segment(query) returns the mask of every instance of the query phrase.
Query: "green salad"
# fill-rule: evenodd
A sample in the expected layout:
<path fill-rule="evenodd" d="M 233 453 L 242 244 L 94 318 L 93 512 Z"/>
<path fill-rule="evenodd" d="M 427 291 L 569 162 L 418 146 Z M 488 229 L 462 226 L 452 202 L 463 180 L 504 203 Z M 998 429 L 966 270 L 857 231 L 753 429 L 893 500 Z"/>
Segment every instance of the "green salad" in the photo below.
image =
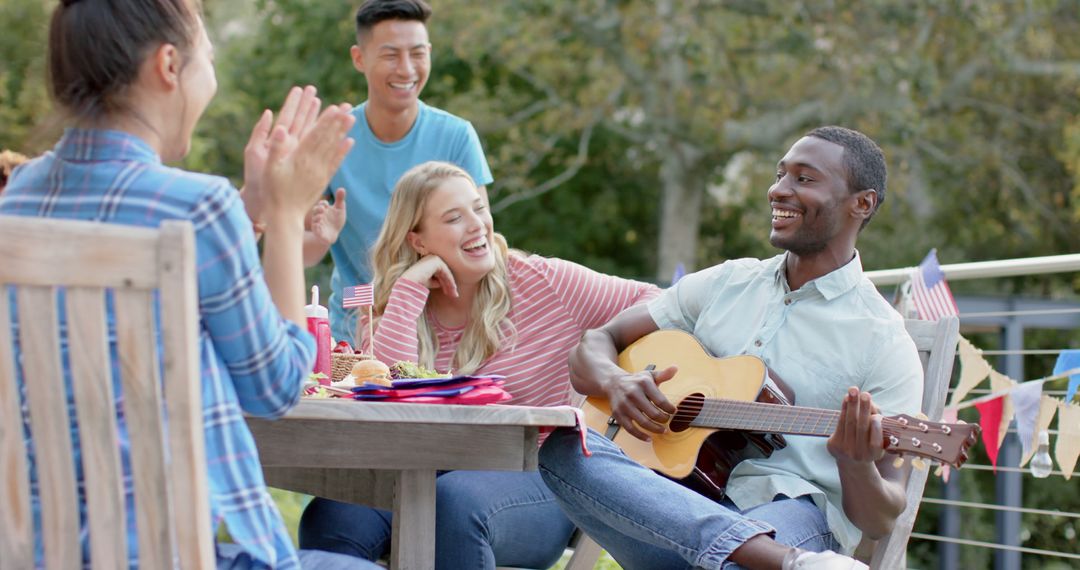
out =
<path fill-rule="evenodd" d="M 398 361 L 389 367 L 391 372 L 391 378 L 395 380 L 400 379 L 433 378 L 445 378 L 450 377 L 450 374 L 443 374 L 413 362 L 407 361 Z"/>

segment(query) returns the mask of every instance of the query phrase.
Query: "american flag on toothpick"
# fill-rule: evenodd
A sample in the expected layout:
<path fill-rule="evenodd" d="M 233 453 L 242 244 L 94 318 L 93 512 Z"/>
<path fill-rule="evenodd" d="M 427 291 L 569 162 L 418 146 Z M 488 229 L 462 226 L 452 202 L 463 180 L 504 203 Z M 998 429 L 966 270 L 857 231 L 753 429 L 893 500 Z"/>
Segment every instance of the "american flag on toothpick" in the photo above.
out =
<path fill-rule="evenodd" d="M 958 308 L 936 257 L 936 249 L 932 249 L 920 264 L 913 272 L 911 279 L 911 289 L 912 301 L 920 319 L 935 321 L 945 316 L 955 316 L 959 314 Z"/>
<path fill-rule="evenodd" d="M 373 284 L 366 284 L 349 287 L 344 287 L 342 304 L 343 308 L 351 308 L 365 306 L 371 306 L 374 304 L 373 291 Z"/>

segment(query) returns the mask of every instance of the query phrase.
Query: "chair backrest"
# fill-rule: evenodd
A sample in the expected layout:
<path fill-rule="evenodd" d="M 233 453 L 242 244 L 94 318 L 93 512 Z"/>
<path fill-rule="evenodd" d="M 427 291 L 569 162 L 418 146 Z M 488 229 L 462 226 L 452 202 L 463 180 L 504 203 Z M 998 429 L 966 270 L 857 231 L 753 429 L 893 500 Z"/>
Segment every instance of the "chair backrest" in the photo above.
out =
<path fill-rule="evenodd" d="M 81 451 L 89 546 L 93 569 L 128 566 L 127 522 L 106 309 L 106 294 L 112 294 L 124 416 L 129 439 L 140 566 L 146 567 L 214 568 L 214 562 L 200 389 L 194 233 L 189 222 L 164 222 L 159 230 L 88 222 L 2 216 L 0 220 L 0 403 L 0 487 L 5 490 L 0 516 L 0 568 L 33 568 L 34 529 L 21 407 L 27 409 L 38 482 L 44 562 L 47 568 L 82 568 L 79 516 L 80 503 L 60 346 L 59 293 L 62 289 L 78 439 Z M 8 287 L 14 288 L 18 338 L 14 339 Z M 157 354 L 155 308 L 159 306 L 163 354 Z M 16 364 L 12 345 L 18 341 L 22 359 Z M 25 381 L 23 391 L 17 383 L 18 375 Z"/>
<path fill-rule="evenodd" d="M 955 317 L 946 317 L 936 322 L 916 320 L 906 320 L 906 327 L 917 348 L 924 367 L 924 387 L 922 411 L 929 419 L 936 421 L 941 419 L 952 374 L 956 349 L 959 336 L 959 319 Z M 906 548 L 918 511 L 928 476 L 928 470 L 914 470 L 911 473 L 907 483 L 906 494 L 907 502 L 905 510 L 898 518 L 891 533 L 874 544 L 864 539 L 864 543 L 873 544 L 873 554 L 869 561 L 871 569 L 893 569 L 906 567 Z M 865 546 L 860 544 L 860 552 Z"/>

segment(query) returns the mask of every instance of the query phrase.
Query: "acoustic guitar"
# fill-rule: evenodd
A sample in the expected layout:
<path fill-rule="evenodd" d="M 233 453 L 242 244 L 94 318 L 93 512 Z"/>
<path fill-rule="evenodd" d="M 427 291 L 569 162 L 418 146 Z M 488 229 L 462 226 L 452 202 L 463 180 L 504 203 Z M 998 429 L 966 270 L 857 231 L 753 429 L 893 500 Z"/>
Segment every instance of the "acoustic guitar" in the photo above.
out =
<path fill-rule="evenodd" d="M 612 440 L 632 459 L 672 479 L 683 479 L 693 475 L 707 479 L 688 486 L 696 487 L 702 484 L 711 488 L 697 489 L 708 495 L 721 496 L 728 474 L 737 462 L 748 457 L 766 457 L 786 443 L 777 434 L 830 437 L 839 419 L 839 411 L 795 406 L 779 402 L 766 385 L 769 370 L 761 359 L 749 355 L 715 358 L 691 334 L 676 330 L 660 330 L 644 336 L 620 353 L 618 365 L 628 372 L 678 365 L 678 371 L 673 378 L 659 385 L 660 391 L 678 408 L 664 434 L 652 434 L 652 442 L 644 442 L 615 426 L 608 401 L 599 397 L 589 397 L 583 406 L 587 425 L 602 434 L 615 432 Z M 883 417 L 883 447 L 886 452 L 923 458 L 959 468 L 968 458 L 968 448 L 977 441 L 979 427 L 971 423 L 945 424 L 907 415 Z"/>

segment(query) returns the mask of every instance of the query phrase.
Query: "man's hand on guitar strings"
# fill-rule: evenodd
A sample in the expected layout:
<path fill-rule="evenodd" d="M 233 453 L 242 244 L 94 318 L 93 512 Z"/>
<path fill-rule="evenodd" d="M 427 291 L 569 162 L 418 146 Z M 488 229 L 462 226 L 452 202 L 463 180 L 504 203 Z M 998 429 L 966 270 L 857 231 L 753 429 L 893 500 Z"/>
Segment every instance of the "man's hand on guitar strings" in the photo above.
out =
<path fill-rule="evenodd" d="M 614 378 L 608 385 L 608 397 L 613 416 L 621 428 L 640 440 L 651 441 L 649 432 L 661 434 L 667 431 L 667 425 L 677 410 L 658 388 L 659 384 L 673 378 L 677 371 L 677 367 L 672 366 L 661 370 L 647 370 Z"/>
<path fill-rule="evenodd" d="M 827 443 L 828 452 L 839 462 L 874 463 L 885 455 L 882 427 L 882 417 L 878 408 L 872 401 L 871 393 L 859 391 L 856 387 L 850 387 L 841 408 L 836 430 Z"/>

